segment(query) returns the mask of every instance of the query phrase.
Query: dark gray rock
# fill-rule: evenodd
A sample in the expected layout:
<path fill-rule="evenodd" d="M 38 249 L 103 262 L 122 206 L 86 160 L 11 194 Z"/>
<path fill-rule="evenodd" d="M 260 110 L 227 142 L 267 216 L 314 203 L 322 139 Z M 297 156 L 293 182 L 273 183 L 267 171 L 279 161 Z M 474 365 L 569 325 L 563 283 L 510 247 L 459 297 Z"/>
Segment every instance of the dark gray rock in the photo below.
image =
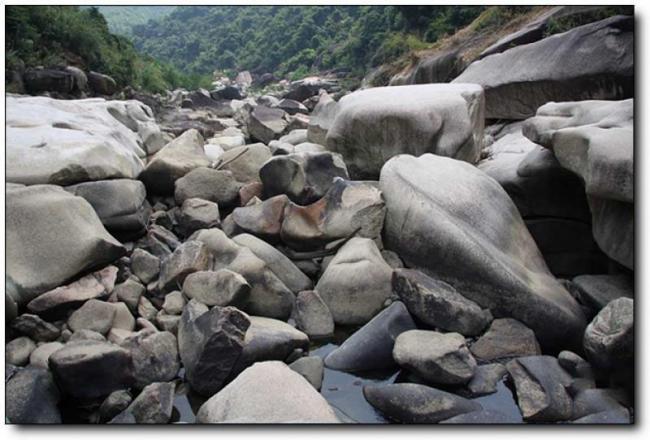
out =
<path fill-rule="evenodd" d="M 49 371 L 41 368 L 27 367 L 16 371 L 6 382 L 5 388 L 6 398 L 5 416 L 7 423 L 26 424 L 55 424 L 62 423 L 61 415 L 57 405 L 60 399 L 59 392 Z"/>
<path fill-rule="evenodd" d="M 480 361 L 489 361 L 524 356 L 532 356 L 541 354 L 541 350 L 538 343 L 534 332 L 515 319 L 504 318 L 494 320 L 487 332 L 471 345 L 470 350 Z"/>
<path fill-rule="evenodd" d="M 616 394 L 607 389 L 586 389 L 578 392 L 573 401 L 573 419 L 580 419 L 589 415 L 596 414 L 602 412 L 617 412 L 621 413 L 627 410 L 616 398 Z"/>
<path fill-rule="evenodd" d="M 37 68 L 28 68 L 23 75 L 23 80 L 26 91 L 32 94 L 36 94 L 42 92 L 52 92 L 69 93 L 73 91 L 74 87 L 74 77 L 71 72 L 65 70 Z"/>
<path fill-rule="evenodd" d="M 179 229 L 187 236 L 200 229 L 207 229 L 220 226 L 221 222 L 219 208 L 217 204 L 210 201 L 197 198 L 189 198 L 184 201 L 178 216 Z"/>
<path fill-rule="evenodd" d="M 132 413 L 137 424 L 164 424 L 169 422 L 172 412 L 174 399 L 175 385 L 173 382 L 157 382 L 146 386 L 138 396 L 133 401 L 125 411 Z"/>
<path fill-rule="evenodd" d="M 93 91 L 97 94 L 102 95 L 112 95 L 117 92 L 117 84 L 113 78 L 105 74 L 100 73 L 92 71 L 87 73 L 88 84 Z"/>
<path fill-rule="evenodd" d="M 584 336 L 584 349 L 589 360 L 595 365 L 602 368 L 614 368 L 627 366 L 634 358 L 634 300 L 627 298 L 620 298 L 610 302 L 604 307 L 587 327 Z"/>
<path fill-rule="evenodd" d="M 25 335 L 36 341 L 48 342 L 56 339 L 60 336 L 61 332 L 59 328 L 35 315 L 31 314 L 22 314 L 12 321 L 11 326 L 14 330 L 21 334 Z"/>
<path fill-rule="evenodd" d="M 505 367 L 501 364 L 496 363 L 492 364 L 479 365 L 475 370 L 475 374 L 467 385 L 468 390 L 469 389 L 473 396 L 480 396 L 495 393 L 497 390 L 497 383 L 506 375 L 507 371 Z"/>
<path fill-rule="evenodd" d="M 150 330 L 142 330 L 126 339 L 119 345 L 123 348 L 129 351 L 132 359 L 134 375 L 134 384 L 138 389 L 155 382 L 164 382 L 173 380 L 176 376 L 180 367 L 178 351 L 178 346 L 176 338 L 172 333 L 166 331 L 160 332 L 154 332 Z"/>
<path fill-rule="evenodd" d="M 160 271 L 160 259 L 143 249 L 137 248 L 131 253 L 131 272 L 145 284 L 154 280 L 158 275 Z"/>
<path fill-rule="evenodd" d="M 572 282 L 577 289 L 582 302 L 590 306 L 594 311 L 598 312 L 613 300 L 624 297 L 629 299 L 634 297 L 634 278 L 625 274 L 613 275 L 603 275 L 581 275 L 573 278 Z"/>
<path fill-rule="evenodd" d="M 284 117 L 286 112 L 278 108 L 273 109 L 262 105 L 257 105 L 251 113 L 248 125 L 249 134 L 253 139 L 267 144 L 271 141 L 280 137 L 287 127 L 287 121 Z"/>
<path fill-rule="evenodd" d="M 176 249 L 172 255 L 168 257 L 162 262 L 158 285 L 159 289 L 163 291 L 178 290 L 188 275 L 195 272 L 209 269 L 211 265 L 211 258 L 210 253 L 205 245 L 200 242 L 191 240 L 184 243 Z"/>
<path fill-rule="evenodd" d="M 485 425 L 490 424 L 518 424 L 522 422 L 517 418 L 511 415 L 507 415 L 498 411 L 491 410 L 482 410 L 466 413 L 441 421 L 440 424 L 460 424 L 462 425 L 477 424 Z"/>
<path fill-rule="evenodd" d="M 106 422 L 111 420 L 123 411 L 129 406 L 133 399 L 128 390 L 117 390 L 108 395 L 99 408 L 99 418 L 100 422 Z"/>
<path fill-rule="evenodd" d="M 600 413 L 591 414 L 575 420 L 571 423 L 578 424 L 589 424 L 587 425 L 602 424 L 608 425 L 617 424 L 628 424 L 632 423 L 629 412 L 626 408 L 625 410 L 621 411 L 617 410 L 598 412 Z"/>

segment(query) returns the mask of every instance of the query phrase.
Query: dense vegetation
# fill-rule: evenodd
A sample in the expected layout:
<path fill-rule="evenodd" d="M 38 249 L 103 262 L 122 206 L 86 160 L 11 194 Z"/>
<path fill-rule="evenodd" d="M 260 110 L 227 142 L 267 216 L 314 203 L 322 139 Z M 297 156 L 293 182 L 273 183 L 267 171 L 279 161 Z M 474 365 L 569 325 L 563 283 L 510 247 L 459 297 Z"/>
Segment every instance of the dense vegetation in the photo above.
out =
<path fill-rule="evenodd" d="M 105 17 L 111 32 L 121 35 L 130 36 L 133 26 L 146 23 L 151 19 L 159 18 L 169 14 L 176 6 L 97 6 L 97 8 Z"/>
<path fill-rule="evenodd" d="M 480 6 L 322 6 L 312 7 L 290 6 L 225 6 L 221 7 L 187 6 L 175 10 L 163 17 L 134 27 L 131 34 L 138 49 L 157 58 L 172 63 L 187 73 L 204 74 L 218 69 L 226 72 L 246 69 L 256 73 L 272 72 L 279 76 L 300 77 L 309 73 L 331 69 L 344 69 L 361 77 L 368 68 L 379 65 L 410 51 L 419 49 L 471 22 L 485 8 Z"/>
<path fill-rule="evenodd" d="M 153 58 L 139 54 L 131 42 L 126 37 L 114 35 L 110 32 L 105 17 L 95 8 L 81 8 L 74 6 L 6 6 L 6 34 L 5 53 L 7 69 L 19 69 L 23 67 L 38 66 L 74 65 L 84 69 L 98 71 L 112 76 L 120 86 L 128 86 L 155 92 L 179 86 L 194 87 L 206 84 L 201 77 L 182 74 L 169 64 L 158 62 Z"/>

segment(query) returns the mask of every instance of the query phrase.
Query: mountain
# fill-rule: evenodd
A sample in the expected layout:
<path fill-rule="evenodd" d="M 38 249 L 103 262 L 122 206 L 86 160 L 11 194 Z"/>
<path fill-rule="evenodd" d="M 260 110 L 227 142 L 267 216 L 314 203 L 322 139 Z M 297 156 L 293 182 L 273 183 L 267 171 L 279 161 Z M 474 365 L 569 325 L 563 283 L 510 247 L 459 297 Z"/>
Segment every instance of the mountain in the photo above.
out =
<path fill-rule="evenodd" d="M 97 6 L 97 8 L 105 17 L 111 32 L 121 35 L 129 36 L 134 26 L 146 23 L 150 20 L 162 18 L 170 13 L 176 6 Z"/>

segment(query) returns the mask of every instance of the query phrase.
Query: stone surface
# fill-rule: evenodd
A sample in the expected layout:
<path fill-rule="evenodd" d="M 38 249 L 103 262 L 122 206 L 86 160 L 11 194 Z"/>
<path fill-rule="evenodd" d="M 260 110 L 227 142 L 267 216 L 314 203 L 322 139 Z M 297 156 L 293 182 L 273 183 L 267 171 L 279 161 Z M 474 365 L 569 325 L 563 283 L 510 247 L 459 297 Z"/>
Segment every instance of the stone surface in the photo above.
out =
<path fill-rule="evenodd" d="M 602 368 L 613 368 L 627 366 L 634 358 L 634 300 L 627 298 L 619 298 L 610 302 L 601 310 L 587 327 L 584 336 L 584 348 L 588 358 L 593 364 Z"/>
<path fill-rule="evenodd" d="M 474 302 L 465 298 L 447 283 L 436 280 L 417 270 L 405 269 L 393 270 L 392 280 L 393 292 L 397 293 L 411 314 L 428 326 L 462 334 L 466 336 L 476 336 L 492 321 L 492 316 L 489 310 L 484 310 Z"/>
<path fill-rule="evenodd" d="M 456 395 L 420 384 L 400 383 L 385 385 L 366 385 L 363 389 L 364 398 L 375 408 L 388 418 L 399 423 L 436 423 L 458 415 L 481 410 L 482 408 L 480 404 Z"/>
<path fill-rule="evenodd" d="M 384 303 L 391 295 L 391 280 L 392 270 L 385 262 L 375 244 L 371 239 L 354 237 L 341 247 L 319 280 L 315 288 L 330 310 L 335 323 L 345 325 L 353 325 L 364 324 L 374 317 L 383 307 Z"/>
<path fill-rule="evenodd" d="M 507 424 L 517 424 L 521 423 L 521 419 L 513 416 L 504 414 L 498 411 L 488 409 L 486 410 L 473 411 L 449 418 L 440 422 L 440 424 L 456 424 L 467 425 L 472 424 L 489 425 L 496 424 L 500 425 Z"/>
<path fill-rule="evenodd" d="M 178 290 L 188 275 L 198 271 L 207 270 L 211 264 L 211 256 L 206 246 L 202 243 L 197 241 L 189 240 L 184 243 L 175 250 L 173 254 L 162 261 L 158 285 L 159 289 L 165 291 L 174 290 Z"/>
<path fill-rule="evenodd" d="M 412 154 L 418 156 L 425 153 L 432 153 L 474 163 L 479 159 L 483 132 L 483 117 L 484 100 L 482 88 L 474 84 L 428 84 L 424 85 L 373 88 L 355 92 L 344 97 L 339 101 L 336 116 L 327 134 L 327 148 L 343 156 L 351 176 L 356 179 L 377 179 L 384 163 L 394 156 L 401 154 Z"/>
<path fill-rule="evenodd" d="M 106 422 L 112 419 L 128 407 L 133 400 L 131 394 L 126 390 L 119 390 L 111 393 L 102 403 L 98 411 L 99 411 L 100 422 Z"/>
<path fill-rule="evenodd" d="M 210 201 L 197 198 L 191 198 L 185 200 L 182 205 L 178 217 L 179 229 L 188 236 L 197 230 L 202 229 L 207 229 L 215 227 L 219 227 L 221 222 L 220 217 L 219 208 L 217 204 Z"/>
<path fill-rule="evenodd" d="M 31 352 L 29 359 L 30 365 L 35 367 L 47 369 L 49 368 L 49 359 L 52 354 L 64 347 L 63 343 L 55 341 L 39 345 L 36 349 Z"/>
<path fill-rule="evenodd" d="M 473 396 L 480 396 L 495 393 L 497 390 L 497 383 L 506 375 L 507 371 L 505 367 L 501 364 L 496 363 L 492 364 L 479 365 L 475 370 L 475 374 L 467 385 L 468 390 L 469 389 Z"/>
<path fill-rule="evenodd" d="M 593 23 L 583 25 L 566 32 L 550 36 L 539 41 L 509 49 L 502 53 L 489 56 L 473 63 L 451 83 L 477 83 L 485 89 L 485 117 L 489 119 L 524 119 L 533 115 L 536 109 L 547 102 L 556 101 L 574 101 L 590 99 L 624 99 L 632 96 L 634 91 L 633 34 L 633 16 L 615 16 Z M 572 63 L 565 63 L 565 59 L 571 59 Z"/>
<path fill-rule="evenodd" d="M 133 311 L 137 311 L 141 296 L 145 293 L 145 287 L 140 283 L 132 278 L 129 278 L 122 283 L 115 286 L 114 294 L 117 299 L 123 302 Z"/>
<path fill-rule="evenodd" d="M 85 329 L 95 331 L 105 336 L 112 327 L 116 312 L 115 308 L 109 303 L 93 299 L 88 301 L 79 309 L 72 313 L 67 323 L 69 328 L 73 331 Z"/>
<path fill-rule="evenodd" d="M 277 242 L 280 235 L 285 210 L 288 200 L 287 195 L 279 195 L 258 203 L 235 209 L 232 214 L 232 219 L 238 229 L 262 238 L 271 242 Z"/>
<path fill-rule="evenodd" d="M 33 340 L 26 336 L 20 336 L 6 343 L 5 348 L 5 362 L 17 366 L 24 366 L 29 362 L 31 353 L 36 349 L 36 345 Z"/>
<path fill-rule="evenodd" d="M 62 422 L 61 415 L 57 405 L 60 399 L 59 392 L 48 370 L 40 368 L 28 367 L 15 372 L 5 384 L 5 418 L 7 423 L 28 424 L 58 424 Z"/>
<path fill-rule="evenodd" d="M 464 337 L 457 333 L 443 333 L 421 330 L 409 330 L 397 336 L 393 350 L 393 356 L 396 362 L 403 368 L 415 373 L 429 383 L 447 385 L 458 385 L 467 383 L 473 376 L 477 365 L 476 361 L 468 349 Z"/>
<path fill-rule="evenodd" d="M 157 382 L 164 382 L 173 380 L 177 375 L 180 365 L 176 337 L 171 333 L 166 331 L 160 332 L 155 332 L 148 330 L 142 330 L 125 339 L 119 346 L 129 351 L 133 363 L 134 379 L 134 385 L 138 388 L 142 388 L 147 385 Z"/>
<path fill-rule="evenodd" d="M 193 299 L 208 306 L 226 306 L 231 305 L 236 306 L 245 304 L 250 293 L 250 286 L 244 278 L 239 274 L 227 269 L 221 269 L 217 271 L 201 271 L 195 272 L 187 276 L 183 284 L 183 292 L 188 298 Z"/>
<path fill-rule="evenodd" d="M 185 200 L 192 198 L 198 198 L 211 201 L 216 203 L 223 207 L 227 207 L 234 206 L 239 198 L 239 191 L 242 185 L 236 181 L 232 173 L 226 170 L 219 170 L 206 167 L 200 167 L 194 169 L 176 181 L 174 196 L 177 204 L 182 205 Z"/>
<path fill-rule="evenodd" d="M 137 248 L 131 253 L 131 272 L 144 283 L 148 283 L 154 280 L 158 275 L 160 271 L 160 259 L 143 249 Z"/>
<path fill-rule="evenodd" d="M 333 334 L 335 327 L 331 313 L 329 309 L 317 292 L 312 290 L 306 290 L 298 293 L 294 307 L 296 326 L 311 338 L 324 338 Z"/>
<path fill-rule="evenodd" d="M 620 298 L 634 298 L 634 281 L 633 277 L 623 274 L 618 275 L 582 275 L 575 277 L 572 281 L 574 285 L 578 290 L 581 302 L 588 305 L 597 312 L 603 308 L 611 301 Z"/>
<path fill-rule="evenodd" d="M 60 329 L 50 323 L 45 321 L 36 315 L 24 313 L 13 320 L 11 324 L 11 328 L 19 333 L 27 336 L 36 341 L 41 341 L 48 342 L 57 339 L 61 333 Z"/>
<path fill-rule="evenodd" d="M 7 282 L 14 290 L 13 301 L 22 305 L 44 292 L 62 285 L 75 276 L 94 268 L 103 267 L 126 253 L 124 247 L 107 232 L 91 206 L 82 198 L 73 196 L 59 187 L 53 186 L 35 185 L 26 187 L 8 189 L 6 193 L 7 216 L 6 220 Z M 12 291 L 8 288 L 7 293 Z"/>
<path fill-rule="evenodd" d="M 259 181 L 259 171 L 266 161 L 271 158 L 271 153 L 268 147 L 261 143 L 247 145 L 233 148 L 225 152 L 220 158 L 223 169 L 231 171 L 234 177 L 238 182 L 245 183 L 253 181 Z"/>
<path fill-rule="evenodd" d="M 302 375 L 315 389 L 320 391 L 324 375 L 324 366 L 322 358 L 318 356 L 305 356 L 291 363 L 289 367 L 296 372 Z"/>
<path fill-rule="evenodd" d="M 186 301 L 183 295 L 180 291 L 175 291 L 166 295 L 162 307 L 165 312 L 171 315 L 180 315 L 186 303 Z"/>
<path fill-rule="evenodd" d="M 133 401 L 129 406 L 126 411 L 132 413 L 137 424 L 163 424 L 168 423 L 171 417 L 172 413 L 174 399 L 175 383 L 156 382 L 146 386 L 138 396 Z"/>
<path fill-rule="evenodd" d="M 338 103 L 327 93 L 320 94 L 320 96 L 317 104 L 312 113 L 308 124 L 307 133 L 307 140 L 322 145 L 326 145 L 327 139 L 327 134 L 333 123 L 339 108 Z"/>
<path fill-rule="evenodd" d="M 431 277 L 447 282 L 465 297 L 490 310 L 494 316 L 508 316 L 520 320 L 533 330 L 543 346 L 577 346 L 586 323 L 581 309 L 569 293 L 549 272 L 544 260 L 513 203 L 499 184 L 471 165 L 452 159 L 427 154 L 417 158 L 404 155 L 393 158 L 383 167 L 380 183 L 387 209 L 384 231 L 384 242 L 387 248 L 398 253 L 407 266 L 420 269 Z"/>
<path fill-rule="evenodd" d="M 278 138 L 283 133 L 287 126 L 287 122 L 284 116 L 286 112 L 279 108 L 272 109 L 263 105 L 259 105 L 251 112 L 248 124 L 248 129 L 251 137 L 258 141 L 268 144 L 272 140 Z"/>
<path fill-rule="evenodd" d="M 509 318 L 503 318 L 494 320 L 485 334 L 470 346 L 471 353 L 480 360 L 485 361 L 489 361 L 524 356 L 532 356 L 541 354 L 541 350 L 538 343 L 534 332 L 517 320 Z"/>
<path fill-rule="evenodd" d="M 202 405 L 197 414 L 197 422 L 202 423 L 339 423 L 338 419 L 326 400 L 318 393 L 306 379 L 281 362 L 271 361 L 258 363 L 242 372 L 236 379 Z"/>
<path fill-rule="evenodd" d="M 378 314 L 369 322 L 343 342 L 340 347 L 331 352 L 325 359 L 325 365 L 331 369 L 347 371 L 361 371 L 392 368 L 396 366 L 393 355 L 393 351 L 396 338 L 402 333 L 417 328 L 403 303 L 395 302 Z"/>

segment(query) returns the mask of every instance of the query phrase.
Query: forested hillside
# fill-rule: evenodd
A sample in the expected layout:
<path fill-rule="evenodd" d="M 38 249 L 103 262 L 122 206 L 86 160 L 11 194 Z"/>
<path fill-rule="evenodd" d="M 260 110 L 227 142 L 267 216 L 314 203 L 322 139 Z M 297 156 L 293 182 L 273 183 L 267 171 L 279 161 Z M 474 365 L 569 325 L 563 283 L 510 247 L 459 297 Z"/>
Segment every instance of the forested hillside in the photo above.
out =
<path fill-rule="evenodd" d="M 134 26 L 146 23 L 150 20 L 166 16 L 176 7 L 174 6 L 97 6 L 98 9 L 106 19 L 110 30 L 116 34 L 129 36 Z"/>
<path fill-rule="evenodd" d="M 239 7 L 235 6 L 217 7 L 179 7 L 166 16 L 135 27 L 132 31 L 133 40 L 138 49 L 157 58 L 171 63 L 189 73 L 203 74 L 216 70 L 249 70 L 255 73 L 273 72 L 277 75 L 297 78 L 312 72 L 334 69 L 350 70 L 360 76 L 370 67 L 384 63 L 412 50 L 423 48 L 443 35 L 448 34 L 469 23 L 483 11 L 483 6 L 454 7 L 440 6 L 345 6 L 293 7 L 263 6 Z"/>

